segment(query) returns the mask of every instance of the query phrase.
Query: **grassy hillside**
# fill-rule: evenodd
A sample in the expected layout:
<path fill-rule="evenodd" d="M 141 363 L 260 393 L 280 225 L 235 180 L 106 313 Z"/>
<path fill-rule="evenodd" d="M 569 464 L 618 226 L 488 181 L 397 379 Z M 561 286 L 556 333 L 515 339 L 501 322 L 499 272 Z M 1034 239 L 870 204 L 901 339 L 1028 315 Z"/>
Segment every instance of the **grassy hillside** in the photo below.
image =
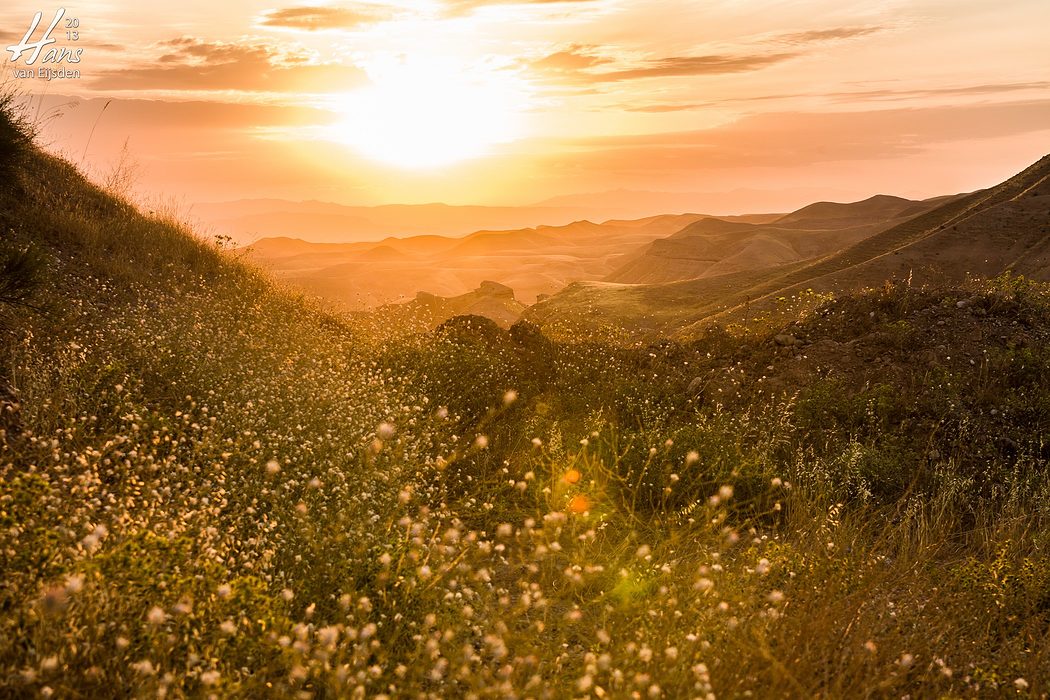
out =
<path fill-rule="evenodd" d="M 865 697 L 1040 696 L 1050 690 L 1047 446 L 1050 429 L 1050 291 L 1016 277 L 940 291 L 893 287 L 825 303 L 817 313 L 767 336 L 709 330 L 695 341 L 630 349 L 575 340 L 553 342 L 527 323 L 504 330 L 477 316 L 452 319 L 433 333 L 399 336 L 325 315 L 168 221 L 146 217 L 88 184 L 68 165 L 39 153 L 6 115 L 0 122 L 2 256 L 0 265 L 0 696 L 491 697 Z"/>
<path fill-rule="evenodd" d="M 659 336 L 695 337 L 713 323 L 736 323 L 768 318 L 780 323 L 795 314 L 798 306 L 783 301 L 802 297 L 819 298 L 826 293 L 847 293 L 877 286 L 888 280 L 911 280 L 916 284 L 959 284 L 971 277 L 991 278 L 1005 272 L 1050 282 L 1050 155 L 999 185 L 964 196 L 936 198 L 922 203 L 929 210 L 915 216 L 916 210 L 904 210 L 912 218 L 827 255 L 771 267 L 759 265 L 713 277 L 658 284 L 609 284 L 577 283 L 530 309 L 525 316 L 555 334 L 563 327 L 608 338 L 610 329 L 633 339 Z M 826 212 L 826 203 L 812 206 Z"/>
<path fill-rule="evenodd" d="M 693 223 L 667 238 L 658 239 L 629 259 L 624 265 L 605 278 L 608 282 L 657 284 L 737 273 L 760 275 L 763 270 L 821 257 L 848 247 L 876 234 L 894 227 L 943 203 L 938 200 L 916 201 L 886 196 L 876 196 L 863 201 L 846 204 L 822 202 L 809 205 L 769 223 L 755 224 L 706 219 Z"/>

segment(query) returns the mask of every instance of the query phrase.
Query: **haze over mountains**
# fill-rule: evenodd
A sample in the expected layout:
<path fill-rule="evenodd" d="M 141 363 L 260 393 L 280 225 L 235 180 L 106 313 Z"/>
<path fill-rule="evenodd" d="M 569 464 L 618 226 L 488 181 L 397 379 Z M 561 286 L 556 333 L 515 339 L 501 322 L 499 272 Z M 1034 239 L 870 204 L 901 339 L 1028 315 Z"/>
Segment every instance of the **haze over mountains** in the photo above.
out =
<path fill-rule="evenodd" d="M 344 309 L 356 310 L 414 298 L 418 291 L 441 296 L 458 296 L 476 289 L 483 281 L 492 280 L 513 288 L 518 298 L 527 304 L 535 301 L 538 295 L 555 293 L 571 282 L 583 279 L 601 279 L 620 266 L 623 256 L 705 217 L 699 214 L 660 216 L 628 221 L 614 220 L 599 224 L 583 220 L 566 225 L 496 231 L 484 230 L 459 238 L 432 235 L 385 239 L 373 243 L 321 244 L 286 238 L 265 238 L 247 248 L 248 255 L 285 281 L 336 303 Z M 778 215 L 760 215 L 733 219 L 741 221 L 764 222 Z"/>
<path fill-rule="evenodd" d="M 1008 270 L 1040 279 L 1050 278 L 1050 204 L 1047 180 L 1050 158 L 1046 158 L 998 186 L 966 195 L 947 195 L 919 201 L 880 194 L 854 203 L 816 202 L 786 214 L 717 217 L 700 214 L 671 214 L 632 220 L 577 221 L 564 225 L 477 231 L 464 237 L 430 234 L 354 243 L 316 243 L 286 237 L 265 238 L 246 249 L 248 256 L 288 283 L 350 312 L 396 303 L 412 302 L 406 310 L 433 326 L 456 314 L 481 314 L 507 327 L 521 316 L 547 327 L 567 324 L 574 328 L 615 327 L 642 334 L 691 332 L 708 321 L 770 311 L 778 299 L 805 291 L 845 292 L 909 277 L 916 283 L 960 282 L 970 275 L 990 277 Z M 345 207 L 288 221 L 305 228 L 327 221 L 315 235 L 344 236 Z M 407 225 L 423 226 L 428 207 L 384 207 Z M 267 220 L 267 200 L 245 205 L 259 221 Z M 447 208 L 462 225 L 477 208 Z M 517 216 L 521 212 L 484 210 L 484 215 Z"/>
<path fill-rule="evenodd" d="M 748 270 L 757 270 L 815 257 L 850 245 L 926 211 L 943 202 L 943 197 L 921 202 L 890 196 L 881 195 L 850 204 L 823 202 L 810 205 L 768 223 L 730 222 L 713 218 L 706 218 L 693 223 L 671 236 L 655 241 L 638 254 L 629 257 L 625 264 L 607 277 L 605 281 L 629 283 L 660 283 L 716 276 Z"/>
<path fill-rule="evenodd" d="M 756 211 L 792 211 L 802 204 L 823 197 L 851 199 L 853 192 L 818 190 L 807 186 L 777 190 L 738 189 L 725 192 L 650 192 L 621 190 L 560 196 L 525 206 L 457 206 L 437 203 L 405 205 L 353 206 L 321 201 L 293 201 L 278 199 L 252 199 L 194 204 L 190 214 L 208 230 L 233 237 L 240 244 L 247 244 L 266 237 L 292 237 L 318 243 L 347 243 L 373 241 L 388 237 L 431 235 L 459 237 L 480 230 L 510 230 L 541 226 L 559 226 L 582 220 L 637 219 L 660 215 L 699 212 L 716 212 L 720 215 L 750 213 Z M 761 202 L 763 206 L 756 210 L 755 202 Z"/>
<path fill-rule="evenodd" d="M 880 285 L 891 280 L 910 280 L 912 284 L 960 282 L 971 276 L 988 278 L 1007 272 L 1045 281 L 1050 279 L 1050 155 L 997 186 L 967 195 L 928 201 L 925 213 L 919 207 L 913 217 L 882 230 L 875 226 L 866 238 L 828 254 L 801 261 L 734 271 L 726 274 L 653 284 L 630 284 L 606 282 L 579 282 L 528 310 L 525 317 L 550 328 L 569 323 L 577 327 L 609 325 L 646 334 L 654 332 L 688 336 L 713 321 L 741 320 L 752 314 L 773 312 L 781 301 L 805 291 L 843 293 Z M 877 210 L 881 205 L 904 206 L 881 198 L 860 203 L 854 209 Z M 798 225 L 803 219 L 803 210 L 781 220 Z M 821 204 L 817 212 L 834 209 Z"/>

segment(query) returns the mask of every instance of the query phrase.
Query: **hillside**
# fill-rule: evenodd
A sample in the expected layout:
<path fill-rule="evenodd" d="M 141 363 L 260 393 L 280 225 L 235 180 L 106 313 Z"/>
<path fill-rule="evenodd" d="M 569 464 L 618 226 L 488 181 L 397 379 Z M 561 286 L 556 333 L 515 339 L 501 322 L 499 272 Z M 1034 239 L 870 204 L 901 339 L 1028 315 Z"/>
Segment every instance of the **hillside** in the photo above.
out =
<path fill-rule="evenodd" d="M 1047 176 L 1050 172 L 1050 156 L 999 185 L 963 197 L 931 200 L 933 208 L 836 252 L 810 260 L 791 261 L 757 270 L 744 270 L 718 276 L 661 284 L 578 283 L 529 310 L 525 317 L 549 327 L 622 329 L 634 335 L 670 334 L 695 335 L 713 321 L 732 322 L 757 317 L 783 318 L 799 310 L 786 307 L 784 300 L 806 295 L 848 292 L 881 285 L 888 280 L 909 278 L 915 283 L 958 283 L 972 276 L 988 278 L 1009 271 L 1042 280 L 1048 279 L 1046 236 L 1050 226 L 1050 208 L 1046 204 Z"/>
<path fill-rule="evenodd" d="M 479 316 L 490 320 L 502 328 L 508 328 L 518 321 L 526 307 L 515 298 L 514 290 L 496 282 L 483 281 L 477 289 L 455 297 L 442 297 L 420 291 L 413 300 L 399 304 L 387 305 L 359 316 L 377 319 L 386 324 L 399 325 L 408 328 L 433 329 L 456 316 Z"/>
<path fill-rule="evenodd" d="M 71 165 L 36 150 L 24 123 L 0 110 L 0 470 L 0 697 L 501 697 L 1040 697 L 1050 686 L 1050 568 L 1046 556 L 1050 427 L 1050 286 L 1013 278 L 939 288 L 893 285 L 823 303 L 814 313 L 768 331 L 709 328 L 689 342 L 664 341 L 636 348 L 591 342 L 584 331 L 555 341 L 527 322 L 503 328 L 480 316 L 456 316 L 432 332 L 396 334 L 398 317 L 343 318 L 328 314 L 175 223 L 145 215 L 86 181 Z M 489 284 L 482 292 L 505 299 L 508 290 Z"/>
<path fill-rule="evenodd" d="M 574 280 L 601 278 L 615 268 L 623 257 L 655 239 L 663 238 L 704 217 L 696 214 L 656 216 L 634 221 L 610 221 L 600 224 L 584 220 L 561 226 L 547 226 L 510 230 L 481 230 L 460 238 L 433 236 L 412 236 L 405 238 L 388 238 L 372 243 L 340 244 L 307 243 L 286 238 L 262 240 L 243 250 L 248 259 L 273 272 L 277 277 L 295 287 L 322 298 L 338 309 L 356 311 L 414 299 L 418 292 L 449 298 L 469 293 L 487 279 L 512 287 L 523 301 L 531 304 L 539 295 L 555 293 Z"/>
<path fill-rule="evenodd" d="M 713 277 L 736 272 L 753 272 L 826 255 L 854 244 L 942 204 L 940 198 L 925 202 L 886 196 L 876 196 L 863 201 L 846 204 L 823 202 L 810 205 L 765 224 L 724 223 L 716 219 L 701 220 L 666 238 L 656 240 L 604 280 L 610 282 L 637 284 L 658 284 L 690 279 Z"/>

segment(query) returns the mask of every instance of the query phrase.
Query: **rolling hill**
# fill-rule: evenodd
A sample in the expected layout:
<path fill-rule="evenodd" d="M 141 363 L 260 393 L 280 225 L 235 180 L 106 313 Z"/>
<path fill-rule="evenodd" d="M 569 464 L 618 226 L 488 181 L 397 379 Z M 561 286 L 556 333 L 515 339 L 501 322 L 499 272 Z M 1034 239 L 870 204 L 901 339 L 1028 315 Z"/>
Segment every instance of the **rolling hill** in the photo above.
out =
<path fill-rule="evenodd" d="M 932 200 L 933 208 L 838 251 L 820 257 L 694 279 L 658 284 L 630 284 L 607 282 L 580 282 L 528 310 L 525 317 L 548 328 L 573 327 L 616 329 L 642 335 L 663 334 L 693 336 L 714 321 L 733 321 L 776 313 L 786 299 L 805 291 L 842 293 L 880 285 L 895 279 L 909 279 L 914 283 L 958 283 L 970 276 L 992 277 L 1005 272 L 1050 280 L 1050 155 L 997 186 L 960 197 Z M 841 209 L 821 204 L 816 213 L 825 220 L 841 221 Z M 806 218 L 802 209 L 786 223 L 797 226 Z M 883 202 L 908 213 L 911 206 L 898 202 Z M 779 309 L 783 313 L 795 313 L 798 309 Z"/>
<path fill-rule="evenodd" d="M 86 181 L 70 164 L 41 153 L 0 105 L 0 506 L 0 697 L 260 698 L 823 697 L 1039 697 L 1050 684 L 1050 565 L 1046 557 L 1050 440 L 1050 285 L 1007 281 L 919 291 L 899 286 L 839 298 L 802 321 L 743 337 L 716 331 L 690 343 L 665 341 L 638 348 L 552 340 L 526 322 L 504 330 L 485 318 L 459 317 L 431 331 L 392 339 L 350 319 L 330 315 L 172 221 L 146 215 Z M 1029 178 L 858 252 L 868 264 L 944 231 L 970 241 L 986 233 L 1038 272 L 1041 243 L 994 227 L 1045 221 L 1045 179 Z M 511 303 L 510 290 L 489 282 L 477 294 Z M 382 258 L 406 253 L 386 243 L 370 252 Z M 848 269 L 830 256 L 824 273 Z"/>
<path fill-rule="evenodd" d="M 428 235 L 385 239 L 371 243 L 335 244 L 312 243 L 286 238 L 266 238 L 244 250 L 249 259 L 272 271 L 279 279 L 333 303 L 337 308 L 354 311 L 414 299 L 418 291 L 449 298 L 469 293 L 488 279 L 513 288 L 521 300 L 530 304 L 540 295 L 555 293 L 571 282 L 583 279 L 600 279 L 620 265 L 623 257 L 704 217 L 698 214 L 656 216 L 632 221 L 614 220 L 599 224 L 583 220 L 562 226 L 544 226 L 512 230 L 481 230 L 461 238 Z"/>
<path fill-rule="evenodd" d="M 922 202 L 879 195 L 859 202 L 844 204 L 825 202 L 812 204 L 768 223 L 728 222 L 716 219 L 703 219 L 666 238 L 657 240 L 604 279 L 609 282 L 655 284 L 723 275 L 735 272 L 760 270 L 825 255 L 851 245 L 944 203 L 942 198 Z"/>

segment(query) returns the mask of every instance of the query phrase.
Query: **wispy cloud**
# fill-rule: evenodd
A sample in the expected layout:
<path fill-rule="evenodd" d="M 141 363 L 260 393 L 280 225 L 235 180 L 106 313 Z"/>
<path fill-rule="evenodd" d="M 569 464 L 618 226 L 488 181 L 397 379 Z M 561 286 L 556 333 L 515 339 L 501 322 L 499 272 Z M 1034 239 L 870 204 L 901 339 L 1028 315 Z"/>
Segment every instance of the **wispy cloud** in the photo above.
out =
<path fill-rule="evenodd" d="M 855 104 L 867 102 L 897 102 L 934 99 L 940 97 L 977 97 L 989 95 L 1003 95 L 1016 92 L 1044 92 L 1050 95 L 1050 81 L 1035 81 L 970 85 L 935 88 L 909 89 L 891 89 L 763 94 L 711 100 L 703 102 L 661 103 L 644 104 L 628 103 L 613 105 L 618 110 L 648 113 L 660 113 L 685 111 L 753 102 L 772 102 L 802 99 L 819 99 L 838 104 Z"/>
<path fill-rule="evenodd" d="M 372 4 L 357 3 L 343 6 L 300 6 L 269 10 L 262 15 L 260 24 L 269 27 L 310 31 L 333 30 L 348 30 L 370 25 L 393 18 L 395 14 L 389 7 Z"/>
<path fill-rule="evenodd" d="M 788 60 L 796 56 L 797 52 L 722 54 L 712 54 L 692 56 L 673 56 L 637 61 L 614 57 L 609 49 L 596 46 L 576 44 L 532 61 L 528 65 L 532 71 L 556 82 L 578 85 L 587 85 L 653 78 L 727 74 L 753 71 Z M 623 66 L 618 69 L 612 70 L 616 66 Z"/>
<path fill-rule="evenodd" d="M 648 61 L 636 68 L 590 74 L 590 79 L 601 82 L 611 82 L 651 78 L 727 74 L 753 71 L 786 61 L 799 55 L 793 51 L 768 54 L 721 54 L 665 57 Z"/>
<path fill-rule="evenodd" d="M 615 136 L 576 140 L 566 143 L 566 154 L 580 167 L 610 171 L 649 171 L 755 167 L 798 167 L 830 161 L 875 160 L 911 156 L 942 142 L 981 140 L 1050 131 L 1050 99 L 987 105 L 958 105 L 920 108 L 822 113 L 804 112 L 779 112 L 746 117 L 735 122 L 706 130 Z"/>
<path fill-rule="evenodd" d="M 849 39 L 868 35 L 883 31 L 886 27 L 880 26 L 854 26 L 852 27 L 840 27 L 812 30 L 783 34 L 777 37 L 778 41 L 790 44 L 804 44 Z"/>
<path fill-rule="evenodd" d="M 580 5 L 590 4 L 595 5 L 601 4 L 602 0 L 447 0 L 446 7 L 454 14 L 469 12 L 479 8 L 504 5 L 533 6 Z"/>
<path fill-rule="evenodd" d="M 606 83 L 644 79 L 733 74 L 756 71 L 819 50 L 819 44 L 856 38 L 883 31 L 884 26 L 843 26 L 782 34 L 733 49 L 687 55 L 674 55 L 644 59 L 617 57 L 614 48 L 576 43 L 531 62 L 531 70 L 559 81 L 580 84 Z M 674 105 L 665 105 L 642 111 L 674 111 L 681 108 Z"/>
<path fill-rule="evenodd" d="M 333 63 L 319 63 L 308 53 L 284 49 L 262 42 L 213 42 L 191 37 L 182 37 L 157 44 L 160 55 L 146 64 L 111 70 L 100 73 L 92 86 L 98 89 L 127 90 L 235 90 L 259 92 L 332 92 L 341 91 L 363 83 L 365 79 L 364 72 L 352 66 Z"/>

